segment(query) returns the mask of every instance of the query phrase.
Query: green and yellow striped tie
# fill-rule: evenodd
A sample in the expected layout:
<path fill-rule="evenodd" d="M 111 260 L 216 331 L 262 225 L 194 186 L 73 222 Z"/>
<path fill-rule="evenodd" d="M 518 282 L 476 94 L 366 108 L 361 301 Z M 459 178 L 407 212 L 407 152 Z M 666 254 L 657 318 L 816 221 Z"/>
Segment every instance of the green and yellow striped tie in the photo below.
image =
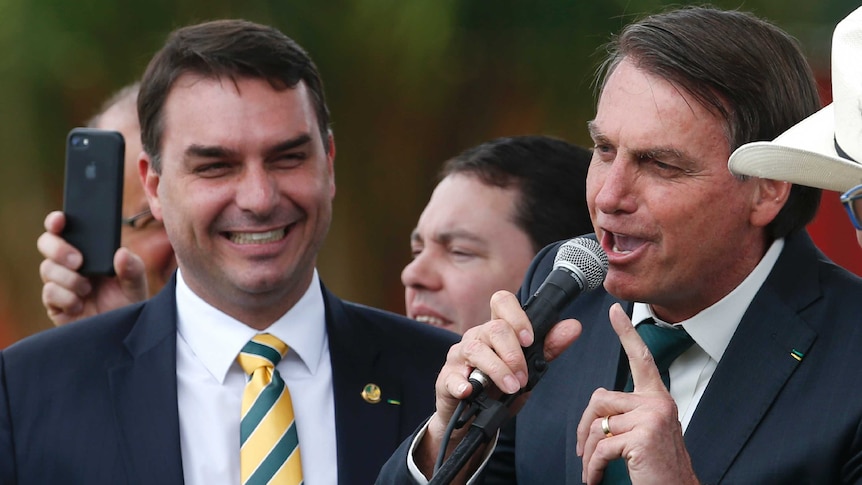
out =
<path fill-rule="evenodd" d="M 281 484 L 294 485 L 303 484 L 298 438 L 291 401 L 288 389 L 275 367 L 288 349 L 286 344 L 270 334 L 259 334 L 245 345 L 237 358 L 240 365 L 249 376 L 242 400 L 241 437 L 241 485 Z"/>

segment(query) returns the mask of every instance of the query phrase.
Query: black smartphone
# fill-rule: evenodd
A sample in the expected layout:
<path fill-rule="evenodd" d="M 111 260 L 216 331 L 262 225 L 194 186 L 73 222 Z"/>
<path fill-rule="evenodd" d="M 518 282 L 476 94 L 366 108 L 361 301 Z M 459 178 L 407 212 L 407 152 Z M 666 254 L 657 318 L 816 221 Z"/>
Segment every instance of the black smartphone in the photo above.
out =
<path fill-rule="evenodd" d="M 113 256 L 120 246 L 121 214 L 123 192 L 125 140 L 120 132 L 87 128 L 74 128 L 69 132 L 66 142 L 66 156 L 63 209 L 66 219 L 63 238 L 83 253 L 83 264 L 79 271 L 83 275 L 114 275 Z"/>

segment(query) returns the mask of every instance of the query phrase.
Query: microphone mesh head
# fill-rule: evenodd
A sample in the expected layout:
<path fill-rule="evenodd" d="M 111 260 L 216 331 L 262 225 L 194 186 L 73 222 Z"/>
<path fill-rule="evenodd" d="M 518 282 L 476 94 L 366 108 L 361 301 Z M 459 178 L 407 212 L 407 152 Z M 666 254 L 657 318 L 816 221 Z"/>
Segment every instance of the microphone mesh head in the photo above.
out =
<path fill-rule="evenodd" d="M 578 237 L 565 242 L 559 249 L 555 257 L 554 268 L 564 267 L 580 275 L 583 279 L 582 283 L 586 290 L 593 290 L 602 284 L 608 270 L 608 261 L 607 256 L 599 244 L 593 239 Z"/>

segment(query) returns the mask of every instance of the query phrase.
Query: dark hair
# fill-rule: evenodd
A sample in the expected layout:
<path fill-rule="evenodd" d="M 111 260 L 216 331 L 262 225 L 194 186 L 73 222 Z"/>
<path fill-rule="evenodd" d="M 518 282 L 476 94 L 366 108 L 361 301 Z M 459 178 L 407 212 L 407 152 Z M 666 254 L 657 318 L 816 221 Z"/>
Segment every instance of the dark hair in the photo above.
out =
<path fill-rule="evenodd" d="M 593 228 L 586 203 L 586 175 L 591 157 L 591 151 L 564 141 L 544 136 L 519 136 L 494 139 L 467 150 L 446 162 L 440 174 L 440 179 L 453 174 L 468 174 L 474 176 L 487 185 L 503 188 L 515 187 L 520 192 L 516 204 L 515 224 L 528 235 L 536 252 L 553 242 L 592 232 Z"/>
<path fill-rule="evenodd" d="M 626 27 L 606 46 L 608 55 L 597 76 L 598 85 L 603 87 L 609 75 L 625 57 L 639 68 L 664 79 L 690 94 L 708 109 L 724 120 L 730 151 L 748 142 L 771 140 L 818 109 L 820 103 L 813 74 L 796 40 L 774 25 L 745 12 L 720 10 L 710 7 L 687 7 L 647 17 Z M 815 216 L 820 200 L 821 190 L 793 184 L 788 200 L 777 216 L 767 227 L 767 236 L 771 239 L 779 238 L 804 228 Z"/>
<path fill-rule="evenodd" d="M 234 82 L 242 78 L 256 78 L 266 80 L 277 90 L 294 88 L 303 81 L 311 94 L 324 147 L 328 152 L 329 146 L 326 142 L 329 131 L 329 112 L 325 102 L 322 81 L 315 65 L 304 49 L 277 29 L 243 20 L 218 20 L 181 28 L 171 33 L 162 49 L 151 60 L 142 78 L 138 103 L 138 112 L 142 133 L 143 148 L 152 157 L 155 170 L 160 171 L 160 152 L 164 126 L 162 113 L 165 101 L 175 81 L 184 74 L 191 73 L 209 78 L 227 78 Z"/>
<path fill-rule="evenodd" d="M 103 115 L 110 109 L 116 105 L 127 102 L 134 103 L 139 91 L 140 83 L 136 81 L 133 83 L 125 86 L 113 94 L 106 100 L 102 104 L 97 114 L 96 114 L 88 120 L 86 126 L 92 128 L 94 128 L 98 126 Z"/>

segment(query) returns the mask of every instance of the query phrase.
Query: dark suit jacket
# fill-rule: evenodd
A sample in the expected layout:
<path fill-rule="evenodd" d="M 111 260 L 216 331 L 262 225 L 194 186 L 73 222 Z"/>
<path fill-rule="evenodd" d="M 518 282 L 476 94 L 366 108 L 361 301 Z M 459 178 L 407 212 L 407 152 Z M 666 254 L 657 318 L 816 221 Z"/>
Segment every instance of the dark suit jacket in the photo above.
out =
<path fill-rule="evenodd" d="M 162 292 L 146 302 L 32 336 L 0 352 L 0 484 L 179 484 L 183 482 L 177 400 L 175 279 Z M 340 300 L 323 288 L 333 373 L 339 484 L 370 484 L 383 463 L 400 443 L 434 408 L 434 381 L 448 349 L 459 336 L 388 313 Z M 376 383 L 383 391 L 381 403 L 371 405 L 360 396 L 367 383 Z M 387 404 L 390 399 L 401 404 Z"/>
<path fill-rule="evenodd" d="M 806 233 L 789 236 L 781 256 L 744 315 L 695 412 L 684 436 L 698 479 L 703 483 L 785 484 L 790 483 L 862 483 L 862 280 L 833 264 L 816 249 Z M 515 426 L 501 437 L 483 483 L 581 483 L 582 460 L 575 454 L 577 425 L 593 391 L 599 387 L 614 389 L 623 351 L 608 319 L 608 308 L 618 300 L 600 289 L 581 295 L 561 316 L 578 318 L 583 324 L 583 335 L 552 364 L 517 417 Z M 529 270 L 520 298 L 536 290 L 551 269 L 558 245 L 544 249 Z M 383 470 L 381 483 L 406 483 L 403 446 Z M 800 362 L 791 355 L 792 350 L 804 355 Z M 620 302 L 630 314 L 631 302 Z"/>

